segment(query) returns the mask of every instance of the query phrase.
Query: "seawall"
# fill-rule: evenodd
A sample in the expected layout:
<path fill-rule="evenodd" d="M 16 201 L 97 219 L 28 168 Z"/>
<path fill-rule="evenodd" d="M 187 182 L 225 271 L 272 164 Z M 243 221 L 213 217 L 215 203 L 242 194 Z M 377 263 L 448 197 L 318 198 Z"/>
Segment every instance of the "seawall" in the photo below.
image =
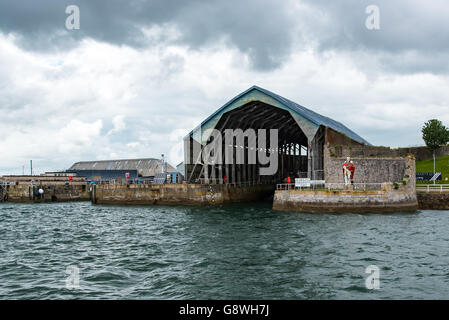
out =
<path fill-rule="evenodd" d="M 38 185 L 32 186 L 30 185 L 21 184 L 17 185 L 6 186 L 7 196 L 6 201 L 11 202 L 53 202 L 76 201 L 89 201 L 90 199 L 88 188 L 85 184 L 65 185 Z M 41 187 L 44 191 L 43 195 L 39 195 L 37 192 Z"/>
<path fill-rule="evenodd" d="M 220 185 L 180 184 L 166 184 L 162 185 L 97 185 L 93 187 L 92 194 L 92 202 L 99 204 L 122 204 L 137 205 L 151 204 L 174 205 L 210 205 L 230 203 L 262 200 L 272 195 L 274 191 L 274 185 L 256 185 L 242 186 Z"/>
<path fill-rule="evenodd" d="M 428 192 L 424 191 L 417 191 L 417 196 L 419 204 L 419 209 L 426 210 L 449 210 L 449 192 L 445 191 L 441 192 L 437 191 Z"/>
<path fill-rule="evenodd" d="M 373 213 L 415 211 L 418 209 L 418 202 L 415 194 L 402 191 L 389 190 L 382 190 L 358 191 L 332 190 L 277 190 L 274 195 L 273 210 L 304 212 L 326 212 L 343 213 L 347 212 L 362 213 Z"/>

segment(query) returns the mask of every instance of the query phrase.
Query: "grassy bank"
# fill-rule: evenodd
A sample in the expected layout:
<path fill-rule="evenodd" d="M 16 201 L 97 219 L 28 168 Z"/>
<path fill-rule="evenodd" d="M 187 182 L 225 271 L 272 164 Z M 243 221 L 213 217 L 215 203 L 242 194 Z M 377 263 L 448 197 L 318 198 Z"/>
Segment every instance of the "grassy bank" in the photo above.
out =
<path fill-rule="evenodd" d="M 449 179 L 449 155 L 446 156 L 438 157 L 435 162 L 436 166 L 436 172 L 442 172 L 442 181 L 437 181 L 437 183 L 444 183 L 449 184 L 449 181 L 445 181 L 446 177 L 447 178 Z M 416 172 L 433 172 L 433 159 L 427 159 L 429 160 L 417 161 L 416 164 Z M 429 183 L 426 181 L 422 182 L 420 183 Z M 421 182 L 416 182 L 419 183 Z"/>

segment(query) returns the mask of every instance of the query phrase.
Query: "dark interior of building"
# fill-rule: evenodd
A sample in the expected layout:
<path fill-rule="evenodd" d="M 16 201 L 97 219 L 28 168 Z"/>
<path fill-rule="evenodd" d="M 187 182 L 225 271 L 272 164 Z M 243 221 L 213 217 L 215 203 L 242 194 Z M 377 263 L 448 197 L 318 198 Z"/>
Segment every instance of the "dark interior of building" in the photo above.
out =
<path fill-rule="evenodd" d="M 221 157 L 221 164 L 217 161 L 208 165 L 203 165 L 204 162 L 196 163 L 194 153 L 194 145 L 198 143 L 190 136 L 190 163 L 187 167 L 187 178 L 189 183 L 205 182 L 210 183 L 276 183 L 286 181 L 289 176 L 293 182 L 295 177 L 310 177 L 311 164 L 307 159 L 311 159 L 315 164 L 313 169 L 322 169 L 322 150 L 324 139 L 319 130 L 313 142 L 316 156 L 312 158 L 312 154 L 307 153 L 311 146 L 306 136 L 289 111 L 258 101 L 253 101 L 223 114 L 215 127 L 221 134 L 221 144 L 223 152 L 216 156 Z M 267 155 L 271 152 L 278 154 L 278 167 L 275 175 L 260 175 L 260 168 L 269 165 L 262 165 L 260 159 L 262 151 Z M 247 134 L 242 142 L 233 135 L 231 144 L 227 144 L 226 133 L 229 129 L 241 129 L 244 133 L 248 129 L 254 129 L 255 135 Z M 278 129 L 277 146 L 270 146 L 270 129 Z M 259 129 L 266 129 L 266 148 L 260 149 L 260 140 Z M 234 157 L 231 165 L 225 156 L 227 148 L 233 148 L 235 152 L 231 152 Z M 241 165 L 237 158 L 238 148 L 244 151 L 244 161 Z M 206 144 L 212 144 L 215 138 L 211 135 Z M 250 159 L 252 151 L 257 157 L 255 162 Z M 256 153 L 253 147 L 258 148 Z M 317 176 L 311 178 L 322 178 Z"/>

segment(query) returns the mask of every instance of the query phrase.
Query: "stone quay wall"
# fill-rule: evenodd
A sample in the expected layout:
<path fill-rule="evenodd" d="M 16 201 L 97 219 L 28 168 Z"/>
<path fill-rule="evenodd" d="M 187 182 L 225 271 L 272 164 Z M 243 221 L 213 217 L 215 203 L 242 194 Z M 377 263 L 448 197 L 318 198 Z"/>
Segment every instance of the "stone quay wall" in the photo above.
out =
<path fill-rule="evenodd" d="M 65 185 L 36 185 L 32 186 L 30 185 L 21 184 L 17 185 L 6 186 L 7 196 L 6 201 L 11 202 L 54 202 L 77 201 L 90 201 L 90 196 L 88 188 L 85 184 Z M 35 192 L 40 188 L 41 188 L 45 191 L 41 197 Z"/>
<path fill-rule="evenodd" d="M 291 190 L 277 190 L 274 197 L 273 210 L 304 212 L 322 212 L 345 213 L 353 212 L 356 213 L 373 213 L 396 212 L 416 211 L 418 208 L 417 196 L 404 191 L 388 190 L 384 189 L 379 191 L 346 191 L 342 190 L 338 191 L 327 191 L 323 190 L 319 191 Z"/>
<path fill-rule="evenodd" d="M 93 186 L 92 195 L 92 202 L 98 204 L 125 204 L 134 205 L 139 204 L 143 205 L 150 204 L 173 205 L 210 205 L 239 202 L 254 201 L 261 200 L 272 195 L 275 187 L 271 185 L 256 185 L 242 186 L 220 185 L 182 184 L 165 184 L 163 185 L 99 185 Z"/>
<path fill-rule="evenodd" d="M 426 210 L 449 210 L 449 192 L 445 191 L 441 192 L 437 191 L 428 192 L 424 191 L 417 191 L 417 196 L 419 204 L 419 209 Z"/>

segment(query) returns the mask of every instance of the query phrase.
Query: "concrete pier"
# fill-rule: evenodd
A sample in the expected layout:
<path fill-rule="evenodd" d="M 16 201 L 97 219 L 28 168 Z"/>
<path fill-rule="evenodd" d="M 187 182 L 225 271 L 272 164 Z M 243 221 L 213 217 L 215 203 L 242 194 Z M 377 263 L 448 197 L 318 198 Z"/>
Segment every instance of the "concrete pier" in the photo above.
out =
<path fill-rule="evenodd" d="M 337 191 L 333 190 L 329 191 L 323 190 L 318 191 L 282 190 L 277 190 L 274 197 L 273 208 L 275 210 L 303 212 L 325 212 L 342 213 L 351 212 L 358 213 L 395 212 L 416 211 L 418 208 L 418 202 L 415 194 L 399 191 L 386 189 L 375 191 Z"/>
<path fill-rule="evenodd" d="M 18 185 L 6 186 L 5 189 L 7 193 L 6 197 L 6 201 L 11 202 L 18 202 L 22 203 L 31 202 L 54 202 L 77 201 L 90 201 L 90 195 L 86 184 L 64 185 L 58 184 L 60 185 L 36 185 L 32 186 L 30 185 L 20 184 Z M 37 191 L 41 189 L 45 192 L 40 196 Z"/>
<path fill-rule="evenodd" d="M 138 205 L 152 204 L 175 205 L 213 205 L 240 202 L 262 200 L 273 195 L 275 187 L 272 185 L 248 185 L 244 186 L 226 185 L 177 184 L 149 185 L 141 184 L 143 185 L 99 185 L 93 186 L 92 195 L 92 202 L 98 204 L 121 204 Z"/>
<path fill-rule="evenodd" d="M 274 190 L 274 185 L 261 185 L 241 186 L 219 185 L 177 184 L 153 185 L 100 185 L 92 186 L 92 192 L 88 185 L 45 185 L 37 186 L 21 185 L 6 186 L 7 196 L 4 200 L 9 202 L 26 203 L 78 201 L 90 201 L 101 204 L 115 204 L 140 205 L 151 204 L 174 205 L 211 205 L 250 201 L 260 201 L 274 195 L 273 204 L 273 209 L 285 211 L 311 212 L 393 212 L 414 211 L 418 209 L 427 210 L 449 210 L 449 191 L 436 191 L 428 192 L 420 190 L 415 193 L 413 189 L 402 185 L 395 189 L 393 183 L 385 183 L 381 190 Z M 41 187 L 45 193 L 40 197 L 35 192 Z"/>

